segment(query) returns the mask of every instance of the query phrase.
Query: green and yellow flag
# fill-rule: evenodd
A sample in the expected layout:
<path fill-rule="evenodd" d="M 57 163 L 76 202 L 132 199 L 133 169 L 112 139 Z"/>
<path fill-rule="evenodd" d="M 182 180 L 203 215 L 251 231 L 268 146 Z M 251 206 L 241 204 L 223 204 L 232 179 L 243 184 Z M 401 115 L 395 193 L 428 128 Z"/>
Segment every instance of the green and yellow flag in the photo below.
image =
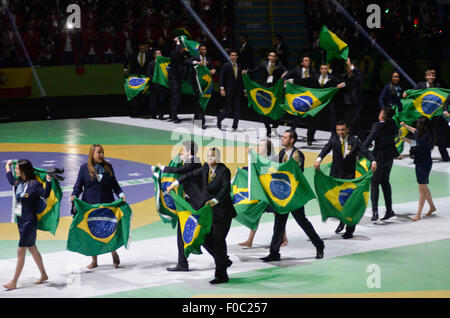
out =
<path fill-rule="evenodd" d="M 184 49 L 186 51 L 192 56 L 196 56 L 199 55 L 199 49 L 200 43 L 188 39 L 186 35 L 182 35 L 177 37 L 179 40 L 181 45 Z"/>
<path fill-rule="evenodd" d="M 168 70 L 170 67 L 170 57 L 157 56 L 156 58 L 155 67 L 153 75 L 153 82 L 165 87 L 169 88 L 168 74 Z M 182 83 L 182 94 L 194 95 L 195 94 L 191 85 L 187 81 L 183 80 Z"/>
<path fill-rule="evenodd" d="M 134 98 L 138 95 L 140 94 L 144 94 L 148 93 L 149 86 L 150 84 L 150 80 L 148 77 L 141 75 L 132 75 L 126 79 L 124 85 L 125 93 L 129 102 L 131 100 Z"/>
<path fill-rule="evenodd" d="M 411 89 L 406 91 L 407 95 L 407 98 L 401 100 L 402 106 L 402 112 L 396 112 L 397 122 L 404 122 L 409 125 L 412 125 L 419 117 L 424 116 L 430 119 L 437 116 L 441 116 L 443 112 L 443 106 L 450 93 L 450 89 L 434 88 L 430 88 L 426 89 Z"/>
<path fill-rule="evenodd" d="M 327 51 L 327 63 L 329 63 L 332 59 L 339 58 L 347 61 L 349 50 L 348 45 L 340 39 L 337 35 L 332 32 L 325 26 L 323 26 L 320 33 L 319 38 L 319 47 Z"/>
<path fill-rule="evenodd" d="M 178 220 L 178 212 L 174 201 L 172 197 L 167 193 L 167 189 L 179 176 L 178 174 L 170 173 L 164 173 L 156 166 L 152 166 L 152 170 L 155 189 L 156 210 L 159 215 L 161 219 L 164 223 L 170 223 L 174 229 L 175 228 Z M 178 154 L 169 164 L 169 167 L 180 167 L 183 163 Z M 183 189 L 181 185 L 175 190 L 179 194 L 183 195 Z"/>
<path fill-rule="evenodd" d="M 249 157 L 249 186 L 250 190 L 249 197 L 250 200 L 260 200 L 267 203 L 278 213 L 288 213 L 296 210 L 302 207 L 310 200 L 315 198 L 314 193 L 307 181 L 296 161 L 292 158 L 284 163 L 278 163 L 270 160 L 251 151 Z"/>
<path fill-rule="evenodd" d="M 173 36 L 175 36 L 176 37 L 185 35 L 189 41 L 192 37 L 190 33 L 184 28 L 180 27 L 181 28 L 177 28 L 172 31 Z"/>
<path fill-rule="evenodd" d="M 300 86 L 287 82 L 286 86 L 285 103 L 280 105 L 281 109 L 292 115 L 303 117 L 309 116 L 313 117 L 323 109 L 332 99 L 339 89 L 335 87 L 322 89 L 316 89 Z"/>
<path fill-rule="evenodd" d="M 87 256 L 93 256 L 112 252 L 123 246 L 127 246 L 129 241 L 131 220 L 132 211 L 128 204 L 121 199 L 107 204 L 97 204 L 91 205 L 76 198 L 75 197 L 74 202 L 77 212 L 74 217 L 70 228 L 67 243 L 67 250 L 80 253 Z"/>
<path fill-rule="evenodd" d="M 408 134 L 409 131 L 404 127 L 402 126 L 399 131 L 400 131 L 398 136 L 395 139 L 395 145 L 397 149 L 399 154 L 400 154 L 403 152 L 404 148 L 404 139 Z"/>
<path fill-rule="evenodd" d="M 258 226 L 260 219 L 262 215 L 266 209 L 268 203 L 258 200 L 249 200 L 248 177 L 248 171 L 238 168 L 235 176 L 232 181 L 231 188 L 231 196 L 235 210 L 236 210 L 237 216 L 235 219 L 242 224 L 246 226 L 252 230 L 256 230 Z"/>
<path fill-rule="evenodd" d="M 206 109 L 212 95 L 213 89 L 213 80 L 209 69 L 205 66 L 201 66 L 197 65 L 195 68 L 197 76 L 197 81 L 201 95 L 199 102 L 200 106 L 205 113 Z"/>
<path fill-rule="evenodd" d="M 196 212 L 190 204 L 175 192 L 172 190 L 170 194 L 173 199 L 177 208 L 181 231 L 184 244 L 184 253 L 186 258 L 191 254 L 202 254 L 200 246 L 203 244 L 206 235 L 210 233 L 212 224 L 212 209 L 210 205 L 206 205 L 198 210 Z"/>
<path fill-rule="evenodd" d="M 330 217 L 336 218 L 350 226 L 356 225 L 363 216 L 368 203 L 372 173 L 370 170 L 359 178 L 353 179 L 340 179 L 331 177 L 326 175 L 320 170 L 315 170 L 314 183 L 316 193 L 323 221 Z"/>
<path fill-rule="evenodd" d="M 49 197 L 45 199 L 41 197 L 38 204 L 37 215 L 38 225 L 38 229 L 44 231 L 48 231 L 55 235 L 57 228 L 59 224 L 61 199 L 63 194 L 58 180 L 52 178 L 52 189 Z M 47 171 L 43 169 L 38 168 L 34 168 L 34 172 L 36 176 L 37 181 L 41 183 L 45 190 L 46 183 L 46 179 Z M 13 161 L 13 165 L 12 170 L 14 178 L 17 178 L 14 171 L 18 161 Z"/>
<path fill-rule="evenodd" d="M 258 114 L 269 117 L 274 120 L 278 120 L 283 116 L 284 112 L 279 106 L 282 101 L 283 95 L 283 83 L 281 79 L 276 82 L 273 86 L 266 88 L 251 80 L 248 74 L 243 74 L 243 82 L 247 93 L 248 99 L 248 106 L 253 108 Z"/>

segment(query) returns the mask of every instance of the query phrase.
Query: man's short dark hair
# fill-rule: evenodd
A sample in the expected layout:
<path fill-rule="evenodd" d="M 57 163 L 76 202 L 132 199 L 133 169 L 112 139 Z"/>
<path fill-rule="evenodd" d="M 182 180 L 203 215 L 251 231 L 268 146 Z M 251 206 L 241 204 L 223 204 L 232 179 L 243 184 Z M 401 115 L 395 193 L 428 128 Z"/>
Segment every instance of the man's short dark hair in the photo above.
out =
<path fill-rule="evenodd" d="M 247 40 L 248 39 L 247 35 L 243 33 L 242 33 L 239 35 L 243 37 Z"/>
<path fill-rule="evenodd" d="M 235 54 L 239 55 L 239 52 L 237 50 L 233 49 L 229 51 L 229 55 L 233 54 L 231 53 L 237 53 Z"/>
<path fill-rule="evenodd" d="M 285 131 L 285 133 L 289 133 L 290 134 L 290 138 L 293 138 L 294 139 L 294 143 L 297 142 L 298 136 L 295 130 L 291 129 L 289 129 Z"/>
<path fill-rule="evenodd" d="M 384 115 L 384 119 L 387 120 L 393 119 L 392 118 L 395 114 L 394 110 L 390 107 L 386 107 L 384 108 L 383 109 Z"/>
<path fill-rule="evenodd" d="M 187 149 L 185 150 L 190 151 L 191 155 L 196 156 L 198 151 L 198 147 L 197 143 L 191 140 L 186 140 L 181 144 Z"/>
<path fill-rule="evenodd" d="M 345 125 L 347 127 L 348 127 L 347 123 L 344 121 L 338 121 L 336 125 L 336 126 L 340 126 Z"/>
<path fill-rule="evenodd" d="M 205 43 L 204 43 L 200 43 L 199 48 L 202 47 L 208 48 L 207 47 Z"/>

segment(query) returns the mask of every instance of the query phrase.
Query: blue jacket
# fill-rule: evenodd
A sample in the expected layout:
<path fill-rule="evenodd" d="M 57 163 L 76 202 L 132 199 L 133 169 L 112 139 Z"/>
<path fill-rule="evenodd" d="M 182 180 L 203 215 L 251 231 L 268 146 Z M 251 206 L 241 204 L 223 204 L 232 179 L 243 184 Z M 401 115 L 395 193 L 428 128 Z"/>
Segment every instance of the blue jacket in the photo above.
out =
<path fill-rule="evenodd" d="M 24 196 L 21 200 L 22 208 L 22 220 L 37 220 L 37 216 L 36 216 L 38 208 L 40 197 L 47 199 L 50 195 L 52 186 L 51 182 L 46 181 L 45 190 L 43 186 L 38 180 L 32 180 L 28 182 L 28 186 Z M 14 186 L 14 196 L 18 186 L 15 185 L 16 181 L 11 171 L 6 174 L 6 176 L 10 184 Z"/>
<path fill-rule="evenodd" d="M 386 84 L 388 85 L 385 85 L 379 97 L 379 103 L 380 109 L 382 109 L 386 107 L 392 107 L 393 105 L 397 105 L 400 112 L 402 111 L 402 105 L 400 101 L 402 97 L 404 90 L 402 87 L 398 86 L 400 88 L 398 97 L 391 87 L 391 84 Z"/>
<path fill-rule="evenodd" d="M 90 204 L 109 203 L 115 201 L 114 197 L 113 192 L 118 196 L 123 192 L 116 179 L 114 175 L 111 176 L 106 169 L 100 182 L 98 180 L 95 176 L 91 179 L 87 163 L 81 166 L 79 172 L 75 185 L 74 184 L 72 195 L 78 197 L 82 192 L 82 198 L 81 200 Z M 112 173 L 114 174 L 114 171 L 111 166 Z"/>

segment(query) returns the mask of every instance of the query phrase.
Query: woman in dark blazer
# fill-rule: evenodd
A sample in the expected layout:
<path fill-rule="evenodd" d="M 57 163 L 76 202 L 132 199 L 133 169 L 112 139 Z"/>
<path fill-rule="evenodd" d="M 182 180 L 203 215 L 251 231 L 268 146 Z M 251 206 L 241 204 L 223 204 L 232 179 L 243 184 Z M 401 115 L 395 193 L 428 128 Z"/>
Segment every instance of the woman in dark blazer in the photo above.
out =
<path fill-rule="evenodd" d="M 11 168 L 13 161 L 8 161 L 6 167 L 6 176 L 10 184 L 14 186 L 14 211 L 17 218 L 17 223 L 20 236 L 18 251 L 18 256 L 15 274 L 13 280 L 2 287 L 8 290 L 16 289 L 17 282 L 24 266 L 26 251 L 29 250 L 39 269 L 41 274 L 40 279 L 34 284 L 41 284 L 48 279 L 43 263 L 41 255 L 36 246 L 36 239 L 38 223 L 37 218 L 37 212 L 40 201 L 49 197 L 52 188 L 50 175 L 47 175 L 46 180 L 45 189 L 42 185 L 36 178 L 31 162 L 25 159 L 20 159 L 16 165 L 15 172 L 17 179 L 14 178 Z"/>
<path fill-rule="evenodd" d="M 81 166 L 78 175 L 70 200 L 71 202 L 82 193 L 82 201 L 91 204 L 110 203 L 115 201 L 113 192 L 125 202 L 125 197 L 122 190 L 117 181 L 111 164 L 104 159 L 104 150 L 102 146 L 97 144 L 91 146 L 89 153 L 88 162 Z M 120 262 L 119 256 L 115 250 L 112 254 L 114 267 L 118 268 Z M 92 263 L 87 267 L 90 269 L 97 267 L 97 256 L 92 256 Z"/>
<path fill-rule="evenodd" d="M 407 125 L 401 121 L 401 125 L 406 128 L 412 133 L 414 134 L 416 141 L 416 150 L 414 159 L 416 175 L 416 178 L 419 185 L 419 202 L 417 214 L 413 219 L 413 221 L 417 221 L 421 219 L 421 213 L 426 200 L 431 208 L 425 216 L 429 216 L 437 210 L 432 200 L 431 192 L 428 187 L 430 173 L 432 166 L 432 159 L 431 154 L 434 142 L 433 132 L 430 121 L 427 117 L 423 116 L 417 119 L 416 128 Z"/>
<path fill-rule="evenodd" d="M 402 105 L 400 101 L 402 98 L 405 90 L 400 86 L 400 75 L 398 71 L 392 71 L 391 82 L 385 85 L 379 97 L 379 105 L 381 110 L 387 107 L 391 107 L 397 105 L 399 113 L 402 111 Z"/>

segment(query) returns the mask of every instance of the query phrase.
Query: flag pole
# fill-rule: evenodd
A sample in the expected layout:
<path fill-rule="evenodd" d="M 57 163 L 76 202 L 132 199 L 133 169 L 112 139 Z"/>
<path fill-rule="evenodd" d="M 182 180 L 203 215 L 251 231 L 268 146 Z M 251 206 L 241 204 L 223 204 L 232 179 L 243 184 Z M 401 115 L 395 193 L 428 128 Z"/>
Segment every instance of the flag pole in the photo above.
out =
<path fill-rule="evenodd" d="M 353 26 L 370 42 L 372 46 L 380 52 L 388 61 L 410 84 L 414 89 L 416 86 L 416 84 L 408 75 L 390 56 L 378 45 L 374 39 L 370 38 L 369 34 L 365 31 L 351 15 L 335 0 L 330 0 L 336 7 L 338 12 L 342 13 Z"/>

